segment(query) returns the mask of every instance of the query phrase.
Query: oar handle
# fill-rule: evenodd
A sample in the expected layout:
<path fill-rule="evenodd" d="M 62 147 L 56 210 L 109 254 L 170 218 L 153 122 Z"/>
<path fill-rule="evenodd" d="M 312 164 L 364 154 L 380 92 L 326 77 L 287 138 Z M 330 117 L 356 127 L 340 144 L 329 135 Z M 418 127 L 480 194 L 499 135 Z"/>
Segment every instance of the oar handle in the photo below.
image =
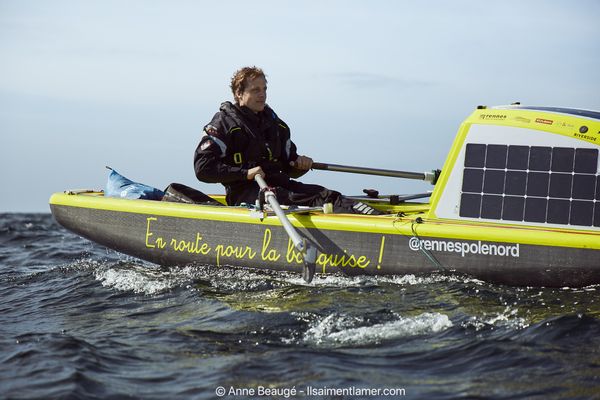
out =
<path fill-rule="evenodd" d="M 393 177 L 411 179 L 428 181 L 435 185 L 439 172 L 434 171 L 421 173 L 393 170 L 370 168 L 324 163 L 316 162 L 312 162 L 312 169 L 362 174 L 371 175 L 375 175 Z"/>

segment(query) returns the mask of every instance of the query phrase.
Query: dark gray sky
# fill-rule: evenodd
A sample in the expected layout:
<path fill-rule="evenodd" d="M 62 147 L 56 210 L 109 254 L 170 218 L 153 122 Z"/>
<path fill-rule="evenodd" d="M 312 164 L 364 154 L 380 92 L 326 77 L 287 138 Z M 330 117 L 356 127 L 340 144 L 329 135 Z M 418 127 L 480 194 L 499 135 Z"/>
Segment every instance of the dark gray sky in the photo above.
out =
<path fill-rule="evenodd" d="M 223 192 L 220 186 L 196 182 L 191 160 L 203 128 L 224 100 L 230 100 L 229 79 L 235 70 L 246 65 L 261 66 L 269 77 L 269 103 L 290 126 L 299 151 L 317 161 L 420 172 L 441 167 L 461 121 L 479 104 L 497 105 L 520 101 L 524 104 L 569 107 L 600 110 L 600 2 L 579 0 L 482 2 L 478 1 L 236 1 L 0 0 L 0 211 L 48 211 L 47 201 L 51 193 L 76 188 L 104 188 L 108 164 L 133 180 L 161 188 L 178 181 L 211 193 Z M 404 193 L 431 189 L 426 183 L 315 171 L 301 179 L 355 195 L 368 186 L 386 193 Z"/>

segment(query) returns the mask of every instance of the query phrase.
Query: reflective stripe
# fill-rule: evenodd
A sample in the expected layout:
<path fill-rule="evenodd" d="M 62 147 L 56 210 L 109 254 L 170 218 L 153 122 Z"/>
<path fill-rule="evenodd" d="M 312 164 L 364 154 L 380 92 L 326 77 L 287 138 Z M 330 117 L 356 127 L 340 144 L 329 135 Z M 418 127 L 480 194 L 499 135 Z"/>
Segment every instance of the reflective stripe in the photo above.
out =
<path fill-rule="evenodd" d="M 377 210 L 365 203 L 360 202 L 356 202 L 352 207 L 354 210 L 361 214 L 363 214 L 368 215 L 377 214 Z"/>
<path fill-rule="evenodd" d="M 362 203 L 357 203 L 352 207 L 355 209 L 361 212 L 363 212 L 366 206 L 366 204 Z"/>
<path fill-rule="evenodd" d="M 234 162 L 237 164 L 242 164 L 242 153 L 238 152 L 233 155 Z"/>
<path fill-rule="evenodd" d="M 223 141 L 216 137 L 211 135 L 207 135 L 207 139 L 210 140 L 211 140 L 219 146 L 221 150 L 221 157 L 224 157 L 226 153 L 227 147 L 225 143 Z"/>
<path fill-rule="evenodd" d="M 231 129 L 230 129 L 229 133 L 231 133 L 238 130 L 242 130 L 241 129 L 240 127 L 235 127 Z"/>

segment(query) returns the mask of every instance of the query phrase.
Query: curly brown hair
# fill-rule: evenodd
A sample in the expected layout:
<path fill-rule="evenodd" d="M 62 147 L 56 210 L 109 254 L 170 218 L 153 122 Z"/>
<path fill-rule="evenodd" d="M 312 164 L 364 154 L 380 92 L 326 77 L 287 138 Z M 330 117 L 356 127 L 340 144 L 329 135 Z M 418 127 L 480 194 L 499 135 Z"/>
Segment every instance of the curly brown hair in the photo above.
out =
<path fill-rule="evenodd" d="M 261 77 L 266 80 L 266 76 L 261 68 L 255 66 L 251 67 L 244 67 L 235 72 L 231 80 L 230 88 L 231 88 L 234 98 L 237 103 L 238 100 L 236 95 L 239 91 L 243 92 L 248 81 L 256 78 Z"/>

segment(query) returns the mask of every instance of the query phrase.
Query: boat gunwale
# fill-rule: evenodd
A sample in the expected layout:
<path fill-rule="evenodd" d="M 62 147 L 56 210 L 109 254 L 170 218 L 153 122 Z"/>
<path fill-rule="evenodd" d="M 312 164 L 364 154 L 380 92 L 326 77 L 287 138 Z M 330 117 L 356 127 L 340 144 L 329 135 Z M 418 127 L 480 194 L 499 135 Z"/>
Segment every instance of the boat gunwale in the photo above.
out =
<path fill-rule="evenodd" d="M 293 225 L 299 228 L 400 235 L 455 240 L 470 240 L 488 242 L 501 242 L 556 247 L 595 249 L 600 249 L 600 235 L 597 231 L 569 230 L 563 228 L 506 224 L 497 224 L 486 221 L 469 221 L 435 218 L 428 218 L 426 212 L 408 215 L 392 214 L 381 216 L 342 214 L 325 214 L 312 212 L 305 214 L 289 214 L 289 218 Z M 117 212 L 134 213 L 157 216 L 272 226 L 282 226 L 276 215 L 269 215 L 262 219 L 251 215 L 249 209 L 242 207 L 229 207 L 176 203 L 101 197 L 97 195 L 56 193 L 50 197 L 50 204 L 56 206 L 74 207 Z"/>

